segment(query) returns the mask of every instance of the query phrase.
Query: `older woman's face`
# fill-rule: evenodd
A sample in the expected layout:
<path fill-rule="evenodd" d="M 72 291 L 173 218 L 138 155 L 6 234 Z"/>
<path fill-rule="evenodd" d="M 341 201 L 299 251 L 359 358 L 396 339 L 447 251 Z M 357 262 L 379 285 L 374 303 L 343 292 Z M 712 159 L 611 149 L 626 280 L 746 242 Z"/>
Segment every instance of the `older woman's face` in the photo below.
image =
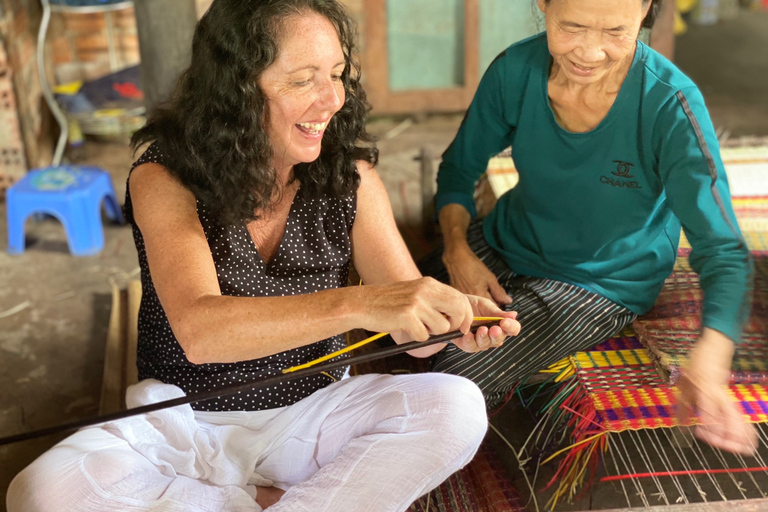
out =
<path fill-rule="evenodd" d="M 277 59 L 260 75 L 259 84 L 267 98 L 269 117 L 268 131 L 274 155 L 274 165 L 278 171 L 302 162 L 313 162 L 320 154 L 322 137 L 330 119 L 344 105 L 345 93 L 341 77 L 345 64 L 345 59 L 336 30 L 328 19 L 315 12 L 288 17 L 283 23 Z"/>
<path fill-rule="evenodd" d="M 650 5 L 650 0 L 646 6 L 641 0 L 551 0 L 548 4 L 543 0 L 538 0 L 539 7 L 546 16 L 547 39 L 550 52 L 568 79 L 574 82 L 585 84 L 599 81 L 610 70 L 625 59 L 634 57 L 633 52 L 641 25 Z"/>

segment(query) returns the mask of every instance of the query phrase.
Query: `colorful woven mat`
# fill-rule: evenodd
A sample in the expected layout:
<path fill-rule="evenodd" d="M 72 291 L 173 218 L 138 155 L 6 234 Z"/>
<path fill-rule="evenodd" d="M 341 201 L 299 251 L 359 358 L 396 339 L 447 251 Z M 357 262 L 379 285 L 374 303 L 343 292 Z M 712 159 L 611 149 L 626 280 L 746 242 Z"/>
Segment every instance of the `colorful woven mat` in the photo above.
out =
<path fill-rule="evenodd" d="M 642 349 L 629 350 L 584 352 L 576 354 L 573 359 L 577 377 L 589 397 L 589 406 L 593 407 L 596 414 L 593 427 L 599 431 L 622 431 L 630 429 L 669 427 L 677 425 L 675 413 L 676 388 L 662 381 L 647 352 Z M 733 400 L 739 403 L 745 415 L 751 422 L 758 423 L 768 422 L 768 387 L 764 384 L 732 384 L 729 388 Z"/>
<path fill-rule="evenodd" d="M 483 444 L 473 460 L 461 470 L 453 475 L 437 488 L 411 505 L 407 512 L 526 512 L 521 496 L 511 483 L 491 448 Z"/>
<path fill-rule="evenodd" d="M 739 226 L 749 249 L 754 255 L 764 257 L 768 256 L 768 197 L 756 197 L 754 198 L 733 198 L 732 202 Z M 682 233 L 678 252 L 679 256 L 687 256 L 691 251 L 691 247 L 684 233 Z M 768 182 L 768 171 L 763 178 Z"/>
<path fill-rule="evenodd" d="M 586 391 L 591 394 L 595 394 L 618 389 L 633 389 L 648 386 L 660 386 L 666 384 L 659 375 L 650 359 L 648 352 L 644 349 L 633 349 L 629 350 L 579 352 L 573 358 L 579 380 Z"/>
<path fill-rule="evenodd" d="M 563 395 L 559 401 L 559 408 L 570 413 L 566 423 L 570 433 L 571 444 L 554 455 L 561 455 L 555 473 L 549 485 L 557 485 L 549 506 L 553 508 L 559 500 L 574 496 L 578 489 L 592 480 L 602 453 L 606 449 L 608 436 L 629 430 L 679 427 L 677 416 L 677 388 L 661 379 L 648 351 L 637 347 L 637 338 L 626 332 L 622 336 L 603 342 L 596 350 L 578 353 L 571 358 L 575 376 L 573 380 L 562 382 Z M 746 420 L 755 423 L 768 423 L 768 384 L 730 384 L 729 391 L 732 398 L 740 407 Z"/>
<path fill-rule="evenodd" d="M 648 348 L 659 372 L 669 383 L 675 383 L 680 377 L 688 352 L 698 338 L 702 329 L 701 320 L 703 293 L 700 287 L 698 275 L 691 269 L 688 258 L 692 249 L 683 235 L 674 271 L 666 281 L 653 308 L 634 323 L 634 327 L 640 339 Z M 733 202 L 738 221 L 754 259 L 755 268 L 752 299 L 752 310 L 744 331 L 743 339 L 734 356 L 732 382 L 747 383 L 768 383 L 768 198 L 736 198 Z M 768 182 L 768 169 L 764 177 Z"/>
<path fill-rule="evenodd" d="M 701 318 L 703 292 L 700 288 L 698 275 L 689 271 L 675 270 L 666 281 L 653 309 L 635 321 L 633 326 L 643 344 L 647 346 L 653 361 L 662 377 L 674 385 L 678 380 L 689 351 L 700 335 L 702 329 Z M 739 383 L 768 383 L 768 259 L 757 255 L 755 261 L 755 270 L 752 297 L 752 308 L 750 316 L 744 328 L 742 341 L 737 347 L 733 362 L 731 381 Z"/>

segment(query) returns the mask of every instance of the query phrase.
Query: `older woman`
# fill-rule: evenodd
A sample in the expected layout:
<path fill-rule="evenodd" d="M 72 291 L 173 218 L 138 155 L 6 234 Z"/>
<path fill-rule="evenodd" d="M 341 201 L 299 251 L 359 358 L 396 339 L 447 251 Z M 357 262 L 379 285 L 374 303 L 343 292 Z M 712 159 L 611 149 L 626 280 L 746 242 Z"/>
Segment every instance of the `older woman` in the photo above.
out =
<path fill-rule="evenodd" d="M 751 281 L 750 257 L 735 220 L 715 134 L 699 89 L 671 63 L 637 39 L 641 25 L 651 26 L 658 0 L 537 0 L 546 18 L 546 32 L 511 46 L 497 57 L 486 73 L 457 136 L 445 154 L 438 175 L 437 207 L 446 248 L 430 273 L 454 285 L 459 290 L 515 305 L 523 329 L 513 342 L 491 354 L 468 355 L 450 348 L 438 355 L 436 370 L 470 377 L 481 387 L 490 406 L 498 403 L 520 378 L 614 334 L 652 306 L 664 281 L 673 268 L 681 225 L 692 245 L 691 264 L 700 275 L 705 294 L 702 335 L 693 351 L 682 398 L 687 411 L 696 410 L 704 424 L 696 429 L 699 436 L 717 446 L 750 454 L 756 442 L 755 430 L 743 422 L 723 387 L 729 377 L 732 354 L 749 307 L 747 294 Z M 520 179 L 518 186 L 504 195 L 484 221 L 474 221 L 473 184 L 484 171 L 489 158 L 511 144 Z"/>
<path fill-rule="evenodd" d="M 216 0 L 195 31 L 192 60 L 174 98 L 134 139 L 135 144 L 152 143 L 131 170 L 125 210 L 133 224 L 144 289 L 139 320 L 138 364 L 141 382 L 128 392 L 129 406 L 266 377 L 344 347 L 344 332 L 353 328 L 392 332 L 398 342 L 470 327 L 473 314 L 505 316 L 500 325 L 455 340 L 463 350 L 474 351 L 494 346 L 520 330 L 513 313 L 502 312 L 491 300 L 466 295 L 419 274 L 396 230 L 386 193 L 373 168 L 377 152 L 367 141 L 364 125 L 367 110 L 352 57 L 351 23 L 335 0 Z M 406 376 L 370 375 L 348 378 L 339 370 L 289 382 L 82 430 L 44 454 L 13 481 L 8 498 L 9 511 L 256 511 L 266 508 L 276 511 L 400 511 L 470 460 L 485 432 L 486 418 L 481 394 L 467 378 L 434 374 Z M 351 255 L 365 286 L 345 288 Z M 416 355 L 427 356 L 436 350 L 431 347 Z"/>

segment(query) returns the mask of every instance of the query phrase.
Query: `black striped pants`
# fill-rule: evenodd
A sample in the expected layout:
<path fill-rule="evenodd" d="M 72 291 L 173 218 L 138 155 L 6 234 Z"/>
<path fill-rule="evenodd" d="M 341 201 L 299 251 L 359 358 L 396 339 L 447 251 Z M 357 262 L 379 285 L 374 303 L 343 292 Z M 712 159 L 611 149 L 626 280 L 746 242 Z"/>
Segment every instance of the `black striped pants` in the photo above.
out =
<path fill-rule="evenodd" d="M 517 311 L 521 329 L 518 336 L 507 339 L 502 347 L 473 354 L 465 353 L 451 344 L 438 354 L 433 370 L 463 376 L 474 381 L 482 390 L 489 408 L 498 404 L 519 381 L 578 351 L 584 350 L 614 335 L 634 320 L 636 316 L 633 312 L 599 295 L 578 286 L 550 279 L 529 277 L 514 274 L 499 255 L 484 240 L 481 221 L 475 221 L 470 225 L 467 236 L 470 247 L 481 260 L 496 276 L 499 282 L 513 299 L 513 304 L 508 308 Z M 442 261 L 441 249 L 428 257 L 420 264 L 421 272 L 448 284 L 449 278 Z"/>

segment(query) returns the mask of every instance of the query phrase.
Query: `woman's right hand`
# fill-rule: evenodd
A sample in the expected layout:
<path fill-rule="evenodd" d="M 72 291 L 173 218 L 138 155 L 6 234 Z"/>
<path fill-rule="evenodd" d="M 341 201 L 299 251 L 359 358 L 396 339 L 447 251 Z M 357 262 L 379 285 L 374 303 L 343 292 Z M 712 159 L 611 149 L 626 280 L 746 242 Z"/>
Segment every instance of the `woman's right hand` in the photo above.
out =
<path fill-rule="evenodd" d="M 450 285 L 463 293 L 487 298 L 499 304 L 508 304 L 512 302 L 511 298 L 500 284 L 494 274 L 474 253 L 466 243 L 458 243 L 446 248 L 442 259 L 450 278 Z"/>
<path fill-rule="evenodd" d="M 362 327 L 370 331 L 381 332 L 406 332 L 413 340 L 424 341 L 432 334 L 441 334 L 455 330 L 459 330 L 466 333 L 470 328 L 474 317 L 470 301 L 464 294 L 430 277 L 376 286 L 364 286 L 360 288 L 366 296 L 361 304 L 365 309 Z"/>

